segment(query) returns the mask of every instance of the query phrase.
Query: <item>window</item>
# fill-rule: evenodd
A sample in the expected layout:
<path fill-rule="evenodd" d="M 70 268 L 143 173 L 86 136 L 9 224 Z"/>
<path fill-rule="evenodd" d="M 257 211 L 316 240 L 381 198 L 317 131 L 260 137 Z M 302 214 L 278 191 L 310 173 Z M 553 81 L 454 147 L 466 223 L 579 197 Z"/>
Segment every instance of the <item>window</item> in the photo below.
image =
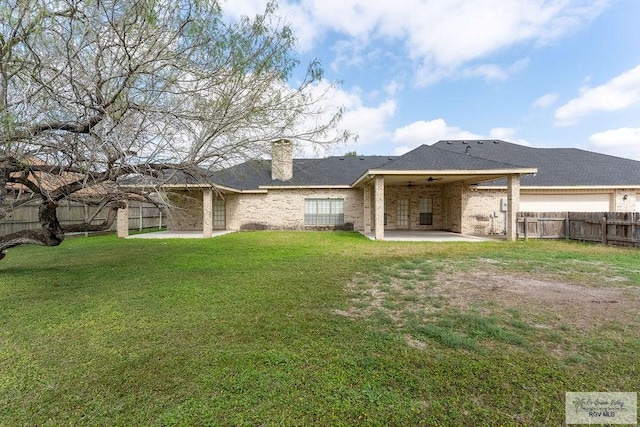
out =
<path fill-rule="evenodd" d="M 419 204 L 420 221 L 420 225 L 433 225 L 433 206 L 432 199 L 428 199 L 420 199 Z"/>
<path fill-rule="evenodd" d="M 221 199 L 215 199 L 213 206 L 213 229 L 225 229 L 226 225 L 225 210 L 225 200 Z"/>
<path fill-rule="evenodd" d="M 405 199 L 401 199 L 397 201 L 397 215 L 396 224 L 397 228 L 409 228 L 409 200 Z"/>
<path fill-rule="evenodd" d="M 344 225 L 344 199 L 305 199 L 305 216 L 304 220 L 305 226 L 329 226 Z"/>

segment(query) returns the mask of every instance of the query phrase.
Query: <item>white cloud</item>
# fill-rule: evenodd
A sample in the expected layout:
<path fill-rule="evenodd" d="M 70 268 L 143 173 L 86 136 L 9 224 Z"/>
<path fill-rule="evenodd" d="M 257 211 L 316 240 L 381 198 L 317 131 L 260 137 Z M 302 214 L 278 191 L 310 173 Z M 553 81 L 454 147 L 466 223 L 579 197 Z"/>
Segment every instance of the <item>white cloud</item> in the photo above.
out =
<path fill-rule="evenodd" d="M 396 146 L 393 154 L 400 155 L 405 153 L 421 145 L 426 144 L 430 145 L 440 140 L 469 140 L 492 139 L 498 139 L 527 146 L 532 145 L 526 140 L 516 137 L 516 129 L 505 127 L 499 127 L 491 129 L 488 135 L 482 135 L 467 131 L 455 126 L 449 126 L 444 119 L 439 118 L 429 121 L 418 121 L 397 129 L 393 133 L 391 140 Z"/>
<path fill-rule="evenodd" d="M 379 37 L 386 39 L 391 38 L 401 42 L 411 58 L 421 67 L 418 74 L 422 83 L 427 84 L 447 76 L 463 65 L 523 42 L 545 43 L 563 35 L 600 13 L 609 2 L 598 0 L 513 0 L 506 2 L 502 0 L 468 0 L 448 1 L 430 0 L 426 1 L 412 0 L 401 2 L 372 2 L 368 0 L 338 0 L 329 2 L 337 6 L 324 22 L 326 27 L 355 36 L 368 39 Z M 483 66 L 477 71 L 482 77 L 505 78 L 495 65 Z M 326 0 L 308 0 L 314 3 Z"/>
<path fill-rule="evenodd" d="M 354 133 L 358 136 L 358 140 L 351 144 L 358 146 L 376 143 L 390 136 L 387 130 L 388 122 L 394 115 L 397 108 L 396 101 L 392 98 L 385 99 L 378 104 L 373 106 L 365 105 L 362 94 L 358 88 L 349 91 L 345 91 L 339 88 L 335 88 L 328 98 L 333 105 L 344 107 L 344 114 L 340 127 L 348 130 Z"/>
<path fill-rule="evenodd" d="M 602 111 L 616 111 L 625 109 L 640 104 L 640 64 L 634 68 L 619 75 L 602 85 L 592 88 L 582 88 L 580 91 L 580 96 L 571 100 L 557 109 L 555 113 L 556 125 L 561 126 L 566 126 L 575 124 L 583 117 L 593 112 Z"/>
<path fill-rule="evenodd" d="M 373 144 L 385 139 L 390 135 L 386 130 L 388 120 L 394 116 L 396 109 L 396 102 L 393 100 L 387 100 L 376 106 L 368 107 L 360 104 L 346 109 L 341 126 L 347 129 L 353 130 L 359 137 L 357 145 Z"/>
<path fill-rule="evenodd" d="M 439 118 L 429 121 L 417 121 L 401 128 L 396 129 L 393 133 L 391 141 L 398 146 L 394 150 L 394 154 L 398 155 L 403 154 L 420 145 L 427 144 L 432 144 L 440 140 L 447 139 L 482 139 L 479 135 L 466 131 L 454 126 L 449 126 L 444 119 Z"/>
<path fill-rule="evenodd" d="M 487 82 L 496 81 L 503 81 L 508 79 L 510 75 L 524 69 L 529 63 L 529 58 L 524 58 L 506 67 L 501 66 L 497 64 L 484 64 L 467 68 L 462 71 L 462 77 L 483 77 Z"/>
<path fill-rule="evenodd" d="M 516 138 L 516 130 L 512 128 L 504 127 L 498 127 L 490 130 L 488 139 L 493 139 L 502 140 L 513 143 L 528 146 L 532 145 L 526 140 L 521 138 Z"/>
<path fill-rule="evenodd" d="M 384 87 L 384 89 L 386 94 L 390 96 L 395 96 L 403 87 L 403 85 L 394 80 L 390 82 Z"/>
<path fill-rule="evenodd" d="M 388 154 L 401 155 L 423 144 L 432 144 L 440 140 L 452 139 L 456 140 L 495 139 L 500 139 L 524 145 L 530 145 L 528 141 L 517 137 L 515 129 L 507 127 L 491 128 L 487 136 L 468 131 L 456 126 L 450 126 L 444 119 L 439 118 L 428 121 L 423 120 L 414 122 L 389 132 L 390 124 L 397 111 L 397 102 L 391 97 L 372 105 L 367 105 L 363 100 L 368 97 L 358 89 L 347 91 L 333 87 L 324 99 L 330 110 L 340 106 L 344 107 L 344 115 L 340 127 L 348 130 L 358 135 L 358 140 L 341 147 L 333 147 L 330 154 L 338 154 L 348 151 L 355 151 L 359 153 L 375 151 L 380 145 L 391 141 L 394 146 L 392 154 L 387 151 L 377 154 Z M 308 156 L 329 154 L 315 152 L 309 147 L 302 147 L 301 154 Z M 326 90 L 325 86 L 320 85 L 317 90 Z"/>
<path fill-rule="evenodd" d="M 533 104 L 533 107 L 543 109 L 549 107 L 554 104 L 557 100 L 558 98 L 558 94 L 556 93 L 550 93 L 542 96 L 535 100 Z"/>
<path fill-rule="evenodd" d="M 388 123 L 395 115 L 397 108 L 396 100 L 390 97 L 371 105 L 366 104 L 364 100 L 367 96 L 362 93 L 360 89 L 356 88 L 347 91 L 339 87 L 331 87 L 328 82 L 322 82 L 314 87 L 314 96 L 318 98 L 322 96 L 320 109 L 329 112 L 335 111 L 342 107 L 344 111 L 342 120 L 339 124 L 339 129 L 345 129 L 353 134 L 357 135 L 358 139 L 350 142 L 346 145 L 329 147 L 328 151 L 318 151 L 318 147 L 313 147 L 306 143 L 298 147 L 298 154 L 306 157 L 321 156 L 329 154 L 340 154 L 347 151 L 355 151 L 360 152 L 367 147 L 383 141 L 387 141 L 390 136 Z M 325 123 L 331 115 L 327 113 L 318 118 Z"/>
<path fill-rule="evenodd" d="M 485 64 L 477 66 L 465 70 L 463 74 L 467 77 L 471 77 L 478 76 L 483 78 L 488 81 L 502 81 L 508 79 L 508 73 L 501 67 L 495 64 Z"/>
<path fill-rule="evenodd" d="M 592 135 L 589 139 L 589 147 L 597 151 L 613 155 L 640 160 L 640 128 L 628 128 L 624 128 L 614 129 L 601 132 Z"/>
<path fill-rule="evenodd" d="M 612 0 L 405 0 L 401 2 L 360 0 L 282 0 L 280 12 L 291 24 L 303 50 L 310 50 L 321 37 L 331 34 L 349 39 L 350 54 L 342 53 L 342 59 L 364 57 L 362 51 L 376 49 L 380 41 L 401 44 L 398 48 L 406 52 L 415 65 L 419 83 L 428 84 L 449 76 L 464 65 L 518 44 L 525 43 L 543 44 L 562 36 L 599 15 Z M 236 1 L 228 0 L 222 7 L 232 13 L 261 12 L 267 0 L 250 0 Z M 482 65 L 476 68 L 476 74 L 486 78 L 504 78 L 504 73 L 509 71 L 496 65 Z"/>
<path fill-rule="evenodd" d="M 302 51 L 307 51 L 312 49 L 314 43 L 324 30 L 323 26 L 318 23 L 314 23 L 315 19 L 312 15 L 312 11 L 302 4 L 298 4 L 285 1 L 279 1 L 276 16 L 282 17 L 284 21 L 279 23 L 281 25 L 285 24 L 290 25 L 297 40 L 297 47 Z M 269 0 L 227 0 L 222 3 L 223 12 L 227 15 L 233 18 L 237 18 L 241 16 L 253 16 L 264 13 Z"/>
<path fill-rule="evenodd" d="M 516 0 L 509 1 L 499 0 L 462 0 L 458 1 L 425 1 L 417 10 L 400 8 L 408 21 L 407 28 L 408 46 L 414 57 L 431 59 L 439 67 L 456 67 L 464 63 L 483 57 L 519 43 L 530 41 L 541 43 L 560 36 L 574 28 L 578 23 L 590 18 L 603 9 L 604 2 L 596 1 Z"/>

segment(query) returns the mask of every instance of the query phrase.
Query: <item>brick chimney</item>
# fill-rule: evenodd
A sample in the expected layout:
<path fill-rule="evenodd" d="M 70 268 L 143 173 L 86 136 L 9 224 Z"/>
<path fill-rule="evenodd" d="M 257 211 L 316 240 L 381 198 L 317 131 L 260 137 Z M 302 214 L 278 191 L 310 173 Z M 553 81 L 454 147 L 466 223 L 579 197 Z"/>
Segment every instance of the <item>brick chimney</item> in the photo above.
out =
<path fill-rule="evenodd" d="M 291 179 L 293 175 L 293 143 L 289 140 L 282 139 L 272 143 L 271 150 L 272 179 L 275 180 L 287 181 Z"/>

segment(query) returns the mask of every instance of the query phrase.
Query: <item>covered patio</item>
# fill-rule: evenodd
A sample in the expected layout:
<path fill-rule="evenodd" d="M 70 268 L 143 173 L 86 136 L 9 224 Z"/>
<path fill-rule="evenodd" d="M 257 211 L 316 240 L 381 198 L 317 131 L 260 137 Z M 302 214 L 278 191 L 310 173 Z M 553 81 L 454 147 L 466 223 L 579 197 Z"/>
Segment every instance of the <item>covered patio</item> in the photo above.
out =
<path fill-rule="evenodd" d="M 477 170 L 470 174 L 460 170 L 445 171 L 439 170 L 415 171 L 369 171 L 356 185 L 363 190 L 363 202 L 364 234 L 376 240 L 431 240 L 441 238 L 445 240 L 452 240 L 450 234 L 459 238 L 469 232 L 468 219 L 465 213 L 469 193 L 473 191 L 473 186 L 485 181 L 506 178 L 507 182 L 505 231 L 507 240 L 516 240 L 516 213 L 519 209 L 520 188 L 520 175 L 526 171 L 516 170 Z M 426 238 L 424 233 L 435 233 Z"/>
<path fill-rule="evenodd" d="M 426 145 L 424 145 L 380 167 L 369 169 L 362 174 L 352 187 L 363 190 L 364 208 L 364 235 L 373 234 L 376 240 L 388 240 L 388 233 L 394 230 L 418 230 L 422 231 L 445 230 L 462 234 L 469 233 L 469 219 L 466 213 L 466 201 L 474 186 L 486 181 L 506 179 L 507 183 L 506 202 L 506 237 L 510 240 L 516 239 L 516 213 L 519 209 L 520 179 L 522 175 L 537 173 L 537 169 L 512 165 L 479 158 L 466 154 L 456 153 Z M 388 201 L 396 206 L 387 206 Z M 419 206 L 422 201 L 424 207 Z"/>

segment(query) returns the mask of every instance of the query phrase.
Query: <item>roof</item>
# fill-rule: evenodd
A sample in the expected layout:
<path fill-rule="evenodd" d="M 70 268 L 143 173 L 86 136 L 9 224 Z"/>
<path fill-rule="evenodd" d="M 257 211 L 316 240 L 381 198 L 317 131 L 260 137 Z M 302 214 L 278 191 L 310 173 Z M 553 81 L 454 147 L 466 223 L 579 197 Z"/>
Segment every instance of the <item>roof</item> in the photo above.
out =
<path fill-rule="evenodd" d="M 521 187 L 583 187 L 606 186 L 640 186 L 640 162 L 572 148 L 535 148 L 497 140 L 444 140 L 431 145 L 423 145 L 401 156 L 335 156 L 318 159 L 293 159 L 293 178 L 287 181 L 273 180 L 271 176 L 271 160 L 252 160 L 215 172 L 200 170 L 190 174 L 174 170 L 168 182 L 178 185 L 214 185 L 237 191 L 257 191 L 271 187 L 350 187 L 356 185 L 370 174 L 409 175 L 421 172 L 461 175 L 465 172 L 490 179 L 512 173 L 521 173 Z M 506 185 L 506 179 L 485 182 L 481 185 Z"/>
<path fill-rule="evenodd" d="M 202 185 L 212 182 L 219 186 L 242 191 L 250 191 L 268 187 L 351 187 L 364 175 L 371 171 L 382 173 L 427 171 L 431 172 L 444 171 L 452 172 L 469 171 L 479 172 L 512 171 L 520 167 L 505 163 L 473 157 L 427 145 L 423 145 L 401 156 L 334 156 L 318 159 L 293 159 L 293 177 L 288 181 L 273 180 L 271 176 L 271 160 L 252 160 L 218 171 L 205 174 L 187 174 L 183 172 L 175 172 L 170 182 L 183 184 Z"/>
<path fill-rule="evenodd" d="M 366 170 L 377 168 L 397 158 L 393 156 L 334 156 L 320 159 L 293 159 L 293 178 L 287 181 L 273 180 L 271 174 L 271 160 L 250 160 L 219 171 L 207 173 L 206 176 L 194 174 L 189 175 L 181 171 L 172 171 L 173 176 L 167 181 L 174 183 L 193 185 L 200 185 L 212 182 L 220 186 L 245 191 L 256 190 L 262 187 L 275 187 L 344 186 L 350 186 Z"/>
<path fill-rule="evenodd" d="M 419 170 L 438 171 L 459 171 L 463 170 L 476 171 L 510 170 L 526 167 L 503 161 L 495 161 L 495 159 L 489 159 L 471 156 L 438 147 L 427 145 L 423 145 L 386 164 L 377 170 L 386 171 L 415 171 Z"/>
<path fill-rule="evenodd" d="M 22 160 L 24 164 L 39 170 L 29 170 L 27 177 L 28 181 L 36 184 L 40 191 L 46 194 L 54 192 L 65 186 L 86 178 L 83 174 L 64 170 L 35 157 L 30 157 Z M 79 190 L 74 192 L 74 196 L 87 198 L 98 197 L 102 197 L 111 191 L 111 184 L 107 182 L 94 183 L 89 181 Z M 22 183 L 13 182 L 5 184 L 5 188 L 10 191 L 31 193 L 30 189 Z M 20 178 L 24 172 L 10 172 L 11 178 Z M 56 170 L 56 172 L 49 172 L 46 170 Z"/>
<path fill-rule="evenodd" d="M 581 186 L 640 186 L 640 162 L 608 155 L 572 148 L 536 148 L 515 144 L 500 140 L 444 140 L 436 143 L 433 147 L 457 153 L 465 153 L 473 157 L 524 166 L 534 166 L 539 170 L 535 176 L 521 176 L 521 187 L 558 187 Z M 493 185 L 506 185 L 505 180 L 492 182 Z"/>

